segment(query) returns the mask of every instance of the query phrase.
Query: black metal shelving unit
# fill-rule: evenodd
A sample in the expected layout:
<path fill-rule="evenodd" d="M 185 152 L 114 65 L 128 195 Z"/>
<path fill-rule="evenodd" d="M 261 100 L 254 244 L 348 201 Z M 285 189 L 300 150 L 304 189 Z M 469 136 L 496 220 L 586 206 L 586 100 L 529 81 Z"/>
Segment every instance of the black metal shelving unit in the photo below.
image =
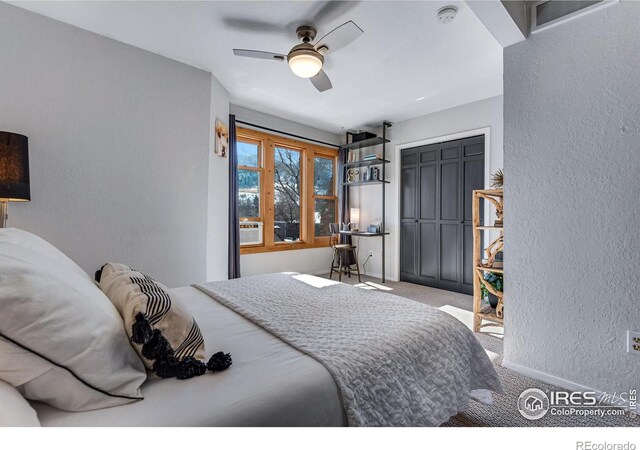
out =
<path fill-rule="evenodd" d="M 343 172 L 343 179 L 348 180 L 347 171 L 352 168 L 373 166 L 378 164 L 382 167 L 380 180 L 372 181 L 345 182 L 341 184 L 348 187 L 355 186 L 360 186 L 377 185 L 382 187 L 381 199 L 382 209 L 381 227 L 380 232 L 375 234 L 361 233 L 352 233 L 353 236 L 370 237 L 380 237 L 382 240 L 382 283 L 386 282 L 386 266 L 385 253 L 386 241 L 385 237 L 390 234 L 386 230 L 385 224 L 386 208 L 386 186 L 389 182 L 386 178 L 386 165 L 390 163 L 386 156 L 386 144 L 391 141 L 387 138 L 387 130 L 392 126 L 391 122 L 383 121 L 382 128 L 382 137 L 375 137 L 355 142 L 348 143 L 353 134 L 348 132 L 346 133 L 347 143 L 340 148 L 348 150 L 360 149 L 382 145 L 382 157 L 371 160 L 363 160 L 345 163 L 340 163 L 340 168 Z"/>
<path fill-rule="evenodd" d="M 357 161 L 353 162 L 342 165 L 346 168 L 362 167 L 376 165 L 380 165 L 384 163 L 390 163 L 390 161 L 381 159 L 373 159 L 375 160 Z"/>
<path fill-rule="evenodd" d="M 369 181 L 349 182 L 341 183 L 341 185 L 346 186 L 354 186 L 373 185 L 377 185 L 385 183 L 389 184 L 389 181 L 386 181 L 378 180 L 376 181 Z"/>

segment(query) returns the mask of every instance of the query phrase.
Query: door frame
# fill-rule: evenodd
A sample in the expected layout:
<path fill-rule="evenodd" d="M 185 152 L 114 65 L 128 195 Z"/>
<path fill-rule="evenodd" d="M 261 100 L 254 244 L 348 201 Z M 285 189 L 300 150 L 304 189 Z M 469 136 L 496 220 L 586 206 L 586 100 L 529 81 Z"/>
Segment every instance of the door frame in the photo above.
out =
<path fill-rule="evenodd" d="M 401 150 L 403 149 L 462 139 L 477 136 L 484 136 L 484 173 L 485 187 L 490 183 L 491 173 L 491 142 L 490 137 L 491 131 L 491 127 L 484 127 L 456 133 L 429 138 L 411 142 L 395 145 L 394 157 L 396 160 L 394 171 L 394 179 L 399 181 L 396 190 L 395 204 L 398 205 L 396 213 L 393 219 L 393 229 L 398 231 L 392 234 L 394 243 L 394 257 L 395 263 L 392 268 L 392 280 L 400 280 L 400 227 L 401 223 L 400 212 L 401 190 L 399 183 L 401 176 L 401 162 L 400 158 Z M 484 215 L 484 222 L 489 224 L 492 212 L 492 208 L 485 208 Z"/>

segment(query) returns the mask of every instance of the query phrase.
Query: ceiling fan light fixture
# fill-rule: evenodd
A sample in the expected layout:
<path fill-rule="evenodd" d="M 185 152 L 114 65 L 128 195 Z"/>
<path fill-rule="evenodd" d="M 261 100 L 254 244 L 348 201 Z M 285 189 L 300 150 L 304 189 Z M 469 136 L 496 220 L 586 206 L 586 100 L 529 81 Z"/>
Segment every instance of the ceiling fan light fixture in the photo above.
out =
<path fill-rule="evenodd" d="M 304 78 L 310 78 L 318 74 L 322 68 L 324 57 L 316 51 L 310 44 L 302 44 L 293 48 L 287 57 L 288 64 L 293 72 L 298 76 Z"/>

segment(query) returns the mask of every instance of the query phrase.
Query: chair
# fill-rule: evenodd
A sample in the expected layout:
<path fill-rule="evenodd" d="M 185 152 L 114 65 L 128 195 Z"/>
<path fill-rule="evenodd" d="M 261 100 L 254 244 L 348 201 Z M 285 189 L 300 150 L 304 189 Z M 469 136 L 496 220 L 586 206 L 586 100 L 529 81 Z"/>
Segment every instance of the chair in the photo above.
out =
<path fill-rule="evenodd" d="M 350 279 L 352 270 L 355 270 L 358 276 L 358 282 L 361 283 L 361 278 L 359 270 L 359 266 L 357 256 L 357 247 L 350 244 L 340 244 L 340 231 L 337 223 L 328 224 L 331 235 L 330 240 L 330 244 L 333 251 L 333 255 L 330 272 L 330 280 L 334 272 L 338 273 L 340 282 L 342 279 L 342 274 L 346 273 Z M 355 265 L 355 268 L 351 267 Z"/>

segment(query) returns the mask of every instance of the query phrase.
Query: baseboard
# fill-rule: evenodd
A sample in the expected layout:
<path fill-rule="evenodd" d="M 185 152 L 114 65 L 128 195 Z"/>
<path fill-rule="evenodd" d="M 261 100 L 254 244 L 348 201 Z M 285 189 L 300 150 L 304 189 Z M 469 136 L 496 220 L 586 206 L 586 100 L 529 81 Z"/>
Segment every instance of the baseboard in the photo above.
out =
<path fill-rule="evenodd" d="M 322 269 L 324 270 L 319 270 L 310 272 L 308 273 L 309 275 L 320 276 L 327 276 L 330 274 L 325 270 L 327 269 Z"/>
<path fill-rule="evenodd" d="M 515 363 L 503 359 L 501 366 L 518 373 L 521 375 L 549 384 L 571 391 L 590 392 L 595 392 L 597 396 L 604 393 L 604 391 L 594 388 L 586 386 L 534 369 Z"/>
<path fill-rule="evenodd" d="M 367 273 L 366 276 L 370 277 L 375 278 L 381 279 L 381 273 Z M 391 281 L 395 282 L 400 281 L 394 277 L 387 274 L 386 277 L 386 281 Z M 364 274 L 362 271 L 361 273 L 364 275 Z"/>
<path fill-rule="evenodd" d="M 325 276 L 328 277 L 329 273 L 326 270 L 322 271 L 308 273 L 311 275 L 321 276 Z M 373 273 L 367 273 L 366 277 L 367 276 L 369 277 L 381 279 L 381 274 Z M 386 276 L 386 281 L 398 282 L 399 280 L 392 276 Z M 337 279 L 337 275 L 334 275 L 335 279 Z M 355 273 L 351 275 L 356 277 Z M 364 277 L 364 273 L 361 272 L 361 273 Z"/>
<path fill-rule="evenodd" d="M 601 391 L 559 377 L 534 369 L 503 359 L 501 366 L 530 378 L 573 391 L 586 391 L 601 392 Z"/>

